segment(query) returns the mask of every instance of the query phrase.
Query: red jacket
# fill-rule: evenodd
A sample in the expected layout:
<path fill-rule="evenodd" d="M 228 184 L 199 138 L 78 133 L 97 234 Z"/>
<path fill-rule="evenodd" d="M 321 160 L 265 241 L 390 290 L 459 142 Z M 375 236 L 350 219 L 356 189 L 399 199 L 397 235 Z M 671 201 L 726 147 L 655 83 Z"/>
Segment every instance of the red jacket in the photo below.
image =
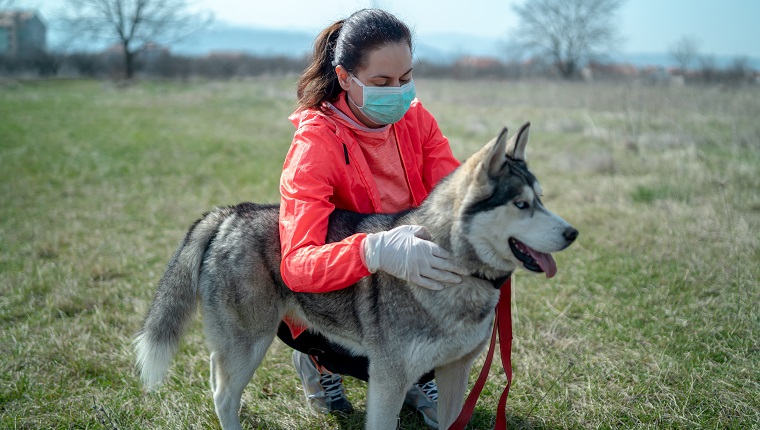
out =
<path fill-rule="evenodd" d="M 382 204 L 371 170 L 348 124 L 340 120 L 329 110 L 306 109 L 297 111 L 289 117 L 297 129 L 285 161 L 280 183 L 281 201 L 279 224 L 282 254 L 281 273 L 285 282 L 292 291 L 317 293 L 333 291 L 348 287 L 370 273 L 363 262 L 363 247 L 364 233 L 355 234 L 339 242 L 325 244 L 329 215 L 336 208 L 362 213 L 378 213 L 382 211 Z M 453 156 L 446 137 L 442 134 L 433 116 L 415 98 L 409 110 L 400 121 L 392 125 L 414 206 L 419 206 L 436 184 L 459 165 L 459 161 Z"/>

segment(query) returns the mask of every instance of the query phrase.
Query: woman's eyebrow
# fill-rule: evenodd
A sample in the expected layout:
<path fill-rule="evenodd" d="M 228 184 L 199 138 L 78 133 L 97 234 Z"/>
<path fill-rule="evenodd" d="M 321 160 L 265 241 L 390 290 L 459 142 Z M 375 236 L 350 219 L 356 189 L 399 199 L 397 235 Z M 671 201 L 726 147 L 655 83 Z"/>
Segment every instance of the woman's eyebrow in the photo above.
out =
<path fill-rule="evenodd" d="M 392 79 L 392 77 L 378 74 L 378 75 L 371 76 L 370 79 L 378 78 L 391 79 Z M 408 70 L 408 71 L 401 75 L 402 76 L 404 76 L 412 72 L 413 71 L 413 67 Z"/>

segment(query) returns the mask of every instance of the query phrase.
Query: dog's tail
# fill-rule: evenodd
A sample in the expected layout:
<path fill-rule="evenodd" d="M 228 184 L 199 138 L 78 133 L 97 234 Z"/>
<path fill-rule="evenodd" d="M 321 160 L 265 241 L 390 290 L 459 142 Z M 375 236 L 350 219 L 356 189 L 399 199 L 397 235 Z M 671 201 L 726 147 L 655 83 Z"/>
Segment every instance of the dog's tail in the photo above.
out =
<path fill-rule="evenodd" d="M 199 277 L 202 262 L 207 248 L 217 233 L 220 225 L 229 215 L 230 209 L 218 209 L 205 215 L 192 226 L 169 263 L 159 285 L 142 327 L 133 344 L 136 354 L 136 360 L 143 382 L 148 389 L 154 389 L 160 384 L 178 347 L 181 336 L 194 315 L 197 307 L 197 296 Z"/>

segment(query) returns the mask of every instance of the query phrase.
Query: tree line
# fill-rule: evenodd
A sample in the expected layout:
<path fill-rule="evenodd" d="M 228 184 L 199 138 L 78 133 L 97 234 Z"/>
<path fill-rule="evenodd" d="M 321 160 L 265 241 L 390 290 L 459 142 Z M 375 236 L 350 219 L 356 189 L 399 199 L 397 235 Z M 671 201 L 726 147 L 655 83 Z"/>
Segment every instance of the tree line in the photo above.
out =
<path fill-rule="evenodd" d="M 190 0 L 65 0 L 66 9 L 54 20 L 73 41 L 82 39 L 108 41 L 115 47 L 103 53 L 37 53 L 20 58 L 0 57 L 0 74 L 15 75 L 32 72 L 43 76 L 68 75 L 130 80 L 137 75 L 166 78 L 187 78 L 193 76 L 213 78 L 228 78 L 283 73 L 300 73 L 308 62 L 308 58 L 267 57 L 245 54 L 222 54 L 194 57 L 173 54 L 166 48 L 210 24 L 214 20 L 210 13 L 192 10 Z M 452 64 L 437 64 L 421 60 L 415 70 L 415 75 L 462 78 L 508 78 L 541 77 L 572 79 L 603 79 L 644 78 L 654 82 L 669 78 L 659 70 L 631 74 L 605 64 L 603 59 L 620 45 L 621 40 L 617 14 L 625 0 L 529 0 L 511 6 L 519 21 L 505 48 L 505 54 L 510 60 L 479 61 L 465 57 Z M 699 55 L 697 42 L 693 38 L 685 37 L 670 48 L 670 55 L 679 66 L 678 74 L 682 82 L 753 82 L 759 78 L 746 59 L 739 58 L 727 68 L 720 68 L 710 56 Z"/>

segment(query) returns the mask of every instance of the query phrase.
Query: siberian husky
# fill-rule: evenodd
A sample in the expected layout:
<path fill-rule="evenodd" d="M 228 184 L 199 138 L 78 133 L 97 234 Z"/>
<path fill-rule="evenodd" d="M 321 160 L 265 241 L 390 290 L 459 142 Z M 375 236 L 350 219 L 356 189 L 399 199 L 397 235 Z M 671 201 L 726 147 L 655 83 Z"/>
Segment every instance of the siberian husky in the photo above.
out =
<path fill-rule="evenodd" d="M 509 140 L 506 129 L 440 182 L 419 208 L 398 214 L 359 214 L 337 210 L 331 216 L 327 242 L 338 241 L 357 232 L 380 232 L 405 224 L 423 225 L 438 245 L 450 251 L 454 259 L 471 273 L 460 283 L 435 292 L 379 271 L 340 291 L 318 294 L 294 293 L 284 284 L 280 274 L 279 206 L 244 203 L 211 211 L 192 226 L 169 263 L 134 345 L 142 379 L 148 388 L 155 388 L 164 377 L 184 330 L 200 303 L 205 335 L 211 354 L 211 385 L 217 415 L 224 429 L 241 429 L 238 413 L 242 394 L 272 342 L 283 317 L 299 320 L 354 354 L 369 357 L 369 378 L 366 417 L 366 429 L 395 430 L 406 391 L 424 374 L 433 368 L 439 389 L 438 414 L 440 428 L 448 428 L 460 412 L 471 366 L 489 339 L 501 283 L 518 268 L 553 276 L 557 269 L 551 253 L 566 249 L 576 238 L 579 231 L 542 205 L 540 186 L 524 162 L 530 128 L 528 122 Z"/>

